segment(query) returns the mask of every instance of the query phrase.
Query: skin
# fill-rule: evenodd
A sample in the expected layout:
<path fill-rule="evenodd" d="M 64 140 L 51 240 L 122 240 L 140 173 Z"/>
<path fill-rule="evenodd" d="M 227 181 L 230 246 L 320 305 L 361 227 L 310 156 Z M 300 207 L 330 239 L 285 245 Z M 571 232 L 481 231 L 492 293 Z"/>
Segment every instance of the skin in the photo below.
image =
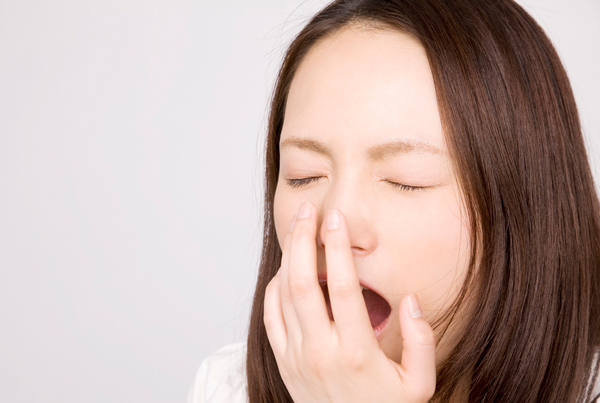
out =
<path fill-rule="evenodd" d="M 461 193 L 445 143 L 431 71 L 423 48 L 415 39 L 398 31 L 367 28 L 353 25 L 324 38 L 311 48 L 296 72 L 289 92 L 280 144 L 281 155 L 280 172 L 274 203 L 274 216 L 277 235 L 283 252 L 282 265 L 278 274 L 268 286 L 265 301 L 265 326 L 284 382 L 296 402 L 427 401 L 435 389 L 435 367 L 447 356 L 460 330 L 452 325 L 442 340 L 427 324 L 452 303 L 460 288 L 467 268 L 469 246 L 469 222 L 461 207 Z M 392 309 L 387 326 L 376 337 L 370 324 L 358 282 L 374 290 L 387 300 Z M 334 320 L 329 319 L 318 278 L 327 278 Z M 327 214 L 339 214 L 340 228 L 327 230 Z M 288 182 L 304 178 L 319 178 L 295 187 Z M 398 140 L 409 144 L 399 147 L 375 147 Z M 424 188 L 411 190 L 396 187 L 393 183 Z M 303 206 L 311 212 L 309 217 L 298 216 Z"/>

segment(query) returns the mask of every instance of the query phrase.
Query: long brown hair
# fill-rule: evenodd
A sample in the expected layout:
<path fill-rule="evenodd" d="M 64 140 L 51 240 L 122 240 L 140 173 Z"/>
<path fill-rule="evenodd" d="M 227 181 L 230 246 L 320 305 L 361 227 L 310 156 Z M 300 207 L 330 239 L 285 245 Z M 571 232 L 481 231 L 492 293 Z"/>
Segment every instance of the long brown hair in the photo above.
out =
<path fill-rule="evenodd" d="M 466 380 L 468 402 L 579 402 L 589 398 L 598 370 L 594 365 L 594 354 L 600 343 L 600 206 L 592 178 L 571 85 L 554 47 L 538 24 L 513 0 L 335 0 L 312 18 L 289 46 L 280 70 L 271 104 L 266 149 L 263 247 L 248 336 L 247 375 L 249 403 L 293 402 L 282 381 L 263 325 L 263 304 L 265 288 L 280 266 L 281 250 L 277 240 L 273 216 L 273 202 L 279 171 L 279 143 L 288 92 L 296 69 L 314 43 L 348 24 L 367 24 L 409 33 L 419 40 L 427 53 L 434 79 L 448 149 L 460 182 L 471 223 L 471 258 L 462 291 L 437 325 L 451 321 L 466 300 L 472 308 L 463 328 L 464 335 L 438 369 L 437 388 L 432 401 L 448 401 Z"/>

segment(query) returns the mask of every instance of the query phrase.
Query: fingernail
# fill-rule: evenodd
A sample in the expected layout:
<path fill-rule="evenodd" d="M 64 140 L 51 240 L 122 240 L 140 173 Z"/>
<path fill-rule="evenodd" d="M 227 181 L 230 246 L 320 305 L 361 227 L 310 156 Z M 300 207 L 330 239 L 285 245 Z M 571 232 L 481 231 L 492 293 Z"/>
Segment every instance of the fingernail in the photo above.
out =
<path fill-rule="evenodd" d="M 294 215 L 289 228 L 289 232 L 291 232 L 293 230 L 295 222 L 296 222 L 297 215 Z"/>
<path fill-rule="evenodd" d="M 303 202 L 300 207 L 298 214 L 298 219 L 303 219 L 308 218 L 310 217 L 312 208 L 308 202 Z"/>
<path fill-rule="evenodd" d="M 340 226 L 341 220 L 339 212 L 336 210 L 332 210 L 328 212 L 327 219 L 327 226 L 328 230 L 335 230 L 339 228 Z"/>
<path fill-rule="evenodd" d="M 413 294 L 409 297 L 408 301 L 408 305 L 410 316 L 415 319 L 419 318 L 424 317 L 423 313 L 420 306 L 417 296 Z"/>

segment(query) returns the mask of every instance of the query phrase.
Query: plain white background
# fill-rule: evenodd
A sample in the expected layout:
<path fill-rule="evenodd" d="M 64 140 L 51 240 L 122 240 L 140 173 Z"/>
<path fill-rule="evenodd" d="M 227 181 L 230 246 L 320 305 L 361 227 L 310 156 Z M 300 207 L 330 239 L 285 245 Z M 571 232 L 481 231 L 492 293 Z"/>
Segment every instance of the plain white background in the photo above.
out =
<path fill-rule="evenodd" d="M 262 154 L 268 98 L 284 47 L 310 15 L 323 6 L 324 1 L 110 0 L 0 1 L 0 402 L 182 402 L 201 359 L 222 345 L 244 339 L 260 250 L 262 195 Z M 521 0 L 551 36 L 570 75 L 578 100 L 595 176 L 600 172 L 600 0 Z"/>

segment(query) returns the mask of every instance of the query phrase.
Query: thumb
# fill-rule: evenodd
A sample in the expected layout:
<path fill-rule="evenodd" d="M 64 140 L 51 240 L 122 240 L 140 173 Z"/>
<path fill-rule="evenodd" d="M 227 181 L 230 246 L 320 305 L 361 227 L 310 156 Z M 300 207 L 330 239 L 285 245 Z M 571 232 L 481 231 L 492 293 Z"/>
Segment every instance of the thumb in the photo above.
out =
<path fill-rule="evenodd" d="M 403 346 L 401 362 L 402 372 L 405 379 L 403 379 L 406 389 L 411 391 L 414 396 L 422 398 L 426 401 L 433 395 L 436 386 L 435 341 L 435 336 L 433 330 L 424 317 L 417 297 L 414 293 L 404 297 L 400 303 L 399 316 L 403 341 Z"/>

